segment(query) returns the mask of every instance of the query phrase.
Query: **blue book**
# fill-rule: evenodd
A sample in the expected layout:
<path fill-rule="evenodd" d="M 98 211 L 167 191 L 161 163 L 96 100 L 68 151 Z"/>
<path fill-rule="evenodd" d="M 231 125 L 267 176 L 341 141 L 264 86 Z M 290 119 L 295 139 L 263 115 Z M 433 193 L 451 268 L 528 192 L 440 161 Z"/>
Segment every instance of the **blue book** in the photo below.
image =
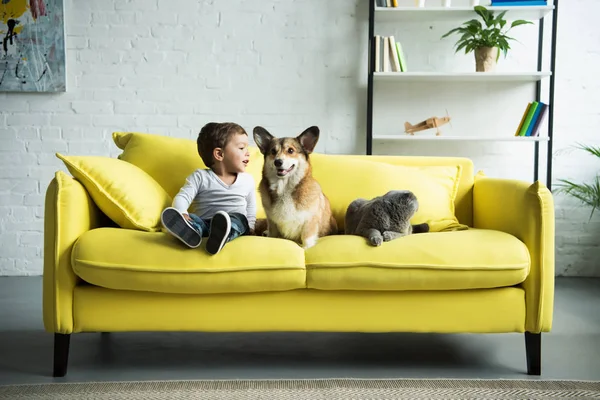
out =
<path fill-rule="evenodd" d="M 497 0 L 493 0 L 491 5 L 494 6 L 512 7 L 515 6 L 547 6 L 547 2 L 543 0 L 533 0 L 514 2 L 498 2 Z"/>
<path fill-rule="evenodd" d="M 542 1 L 546 3 L 547 3 L 547 0 L 492 0 L 492 3 L 518 3 L 534 1 Z"/>
<path fill-rule="evenodd" d="M 533 129 L 538 120 L 543 107 L 544 103 L 540 102 L 536 109 L 532 119 L 524 135 L 525 136 L 530 136 L 532 135 Z"/>
<path fill-rule="evenodd" d="M 547 0 L 492 0 L 492 3 L 521 3 L 538 2 L 542 2 L 547 4 Z"/>

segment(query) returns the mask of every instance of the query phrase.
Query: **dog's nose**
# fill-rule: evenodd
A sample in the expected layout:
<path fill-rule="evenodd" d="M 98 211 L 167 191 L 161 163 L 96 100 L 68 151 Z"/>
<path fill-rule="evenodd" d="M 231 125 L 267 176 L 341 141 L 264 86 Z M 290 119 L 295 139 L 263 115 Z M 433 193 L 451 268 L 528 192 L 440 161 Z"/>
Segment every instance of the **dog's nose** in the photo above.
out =
<path fill-rule="evenodd" d="M 283 160 L 279 159 L 277 159 L 274 161 L 274 165 L 277 167 L 281 167 L 283 164 Z"/>

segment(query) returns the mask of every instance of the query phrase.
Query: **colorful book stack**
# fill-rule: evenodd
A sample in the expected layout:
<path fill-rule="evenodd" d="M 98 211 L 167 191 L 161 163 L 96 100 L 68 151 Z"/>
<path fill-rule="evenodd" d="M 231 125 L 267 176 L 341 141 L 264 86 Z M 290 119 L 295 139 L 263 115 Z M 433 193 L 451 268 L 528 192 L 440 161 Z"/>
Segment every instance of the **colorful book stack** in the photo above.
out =
<path fill-rule="evenodd" d="M 511 6 L 547 6 L 547 0 L 492 0 L 491 5 L 494 6 L 510 7 Z"/>
<path fill-rule="evenodd" d="M 375 72 L 406 72 L 406 61 L 401 44 L 392 36 L 386 37 L 378 35 L 374 36 L 375 54 Z"/>
<path fill-rule="evenodd" d="M 548 111 L 548 105 L 542 102 L 534 101 L 529 103 L 525 111 L 515 134 L 515 136 L 539 136 L 540 127 L 547 115 Z"/>

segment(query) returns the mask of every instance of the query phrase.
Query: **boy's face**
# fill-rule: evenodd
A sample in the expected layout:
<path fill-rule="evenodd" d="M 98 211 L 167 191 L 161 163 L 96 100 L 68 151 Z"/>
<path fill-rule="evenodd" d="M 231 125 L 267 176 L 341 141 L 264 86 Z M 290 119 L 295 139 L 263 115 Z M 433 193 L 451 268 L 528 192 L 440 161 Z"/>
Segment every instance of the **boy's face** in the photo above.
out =
<path fill-rule="evenodd" d="M 239 173 L 244 172 L 249 161 L 250 155 L 248 145 L 248 136 L 244 134 L 235 134 L 228 142 L 224 149 L 223 156 L 223 162 L 226 171 L 230 173 Z"/>

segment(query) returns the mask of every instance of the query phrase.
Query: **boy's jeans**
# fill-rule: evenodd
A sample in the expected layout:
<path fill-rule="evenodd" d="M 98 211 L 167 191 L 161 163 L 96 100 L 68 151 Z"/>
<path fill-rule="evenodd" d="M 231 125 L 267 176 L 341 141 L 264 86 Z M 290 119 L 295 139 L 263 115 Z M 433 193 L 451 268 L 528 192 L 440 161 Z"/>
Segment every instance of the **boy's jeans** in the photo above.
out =
<path fill-rule="evenodd" d="M 242 235 L 249 233 L 250 230 L 247 218 L 243 214 L 237 213 L 228 213 L 231 221 L 231 229 L 227 241 L 228 242 Z M 192 213 L 188 214 L 192 219 L 192 221 L 188 221 L 203 237 L 207 237 L 209 233 L 210 227 L 211 219 L 203 219 Z"/>

